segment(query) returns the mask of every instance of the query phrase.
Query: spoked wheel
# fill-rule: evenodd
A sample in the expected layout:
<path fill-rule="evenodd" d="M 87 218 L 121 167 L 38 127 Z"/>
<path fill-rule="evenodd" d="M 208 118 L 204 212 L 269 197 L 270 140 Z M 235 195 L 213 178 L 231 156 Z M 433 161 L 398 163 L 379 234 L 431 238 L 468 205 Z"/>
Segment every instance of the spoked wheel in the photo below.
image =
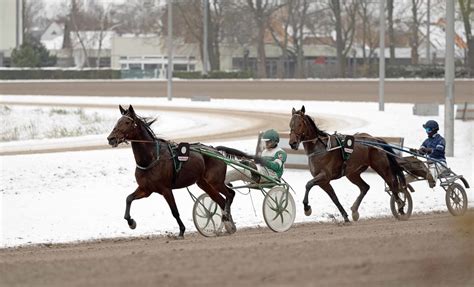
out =
<path fill-rule="evenodd" d="M 445 196 L 446 204 L 450 213 L 454 216 L 461 216 L 466 212 L 467 208 L 467 196 L 464 188 L 460 184 L 456 183 L 453 183 L 449 185 Z"/>
<path fill-rule="evenodd" d="M 222 211 L 218 204 L 211 199 L 207 194 L 201 194 L 197 199 L 194 204 L 193 211 L 193 218 L 194 224 L 199 233 L 206 237 L 211 237 L 216 236 L 222 232 L 223 225 L 222 218 Z"/>
<path fill-rule="evenodd" d="M 391 195 L 390 204 L 391 211 L 393 215 L 396 219 L 404 221 L 409 219 L 412 213 L 413 206 L 412 199 L 410 193 L 407 188 L 405 190 L 397 192 L 400 199 L 403 203 L 403 213 L 402 215 L 399 209 L 399 204 L 397 203 L 393 194 Z"/>
<path fill-rule="evenodd" d="M 268 227 L 272 230 L 276 232 L 282 232 L 286 231 L 291 227 L 294 222 L 296 214 L 296 209 L 294 200 L 291 194 L 288 190 L 281 186 L 277 186 L 270 189 L 266 195 L 263 201 L 263 216 L 266 223 Z"/>

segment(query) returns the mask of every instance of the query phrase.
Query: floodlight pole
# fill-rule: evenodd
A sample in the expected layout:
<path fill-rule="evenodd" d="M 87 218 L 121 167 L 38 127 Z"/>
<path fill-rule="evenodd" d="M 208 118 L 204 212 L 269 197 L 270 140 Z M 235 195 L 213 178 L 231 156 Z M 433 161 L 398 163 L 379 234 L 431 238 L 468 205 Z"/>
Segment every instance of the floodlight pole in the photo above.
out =
<path fill-rule="evenodd" d="M 208 72 L 208 64 L 209 60 L 208 51 L 208 3 L 209 5 L 208 0 L 203 0 L 203 65 L 202 74 L 207 76 Z"/>
<path fill-rule="evenodd" d="M 380 0 L 379 6 L 380 10 L 380 28 L 379 59 L 379 111 L 384 111 L 384 91 L 385 69 L 385 0 Z"/>
<path fill-rule="evenodd" d="M 172 27 L 172 0 L 167 0 L 168 12 L 168 35 L 167 39 L 168 51 L 168 59 L 167 80 L 168 78 L 167 85 L 167 92 L 168 100 L 171 101 L 172 99 L 172 85 L 173 63 L 173 37 L 172 32 L 173 34 Z"/>
<path fill-rule="evenodd" d="M 446 0 L 446 41 L 445 64 L 445 111 L 444 128 L 446 144 L 446 156 L 452 157 L 454 154 L 454 76 L 455 78 L 454 71 L 455 66 L 454 63 L 454 13 L 455 5 L 453 0 Z"/>
<path fill-rule="evenodd" d="M 427 0 L 427 27 L 426 36 L 427 40 L 426 41 L 426 62 L 427 64 L 431 64 L 430 47 L 430 23 L 430 9 L 431 7 L 430 0 Z"/>

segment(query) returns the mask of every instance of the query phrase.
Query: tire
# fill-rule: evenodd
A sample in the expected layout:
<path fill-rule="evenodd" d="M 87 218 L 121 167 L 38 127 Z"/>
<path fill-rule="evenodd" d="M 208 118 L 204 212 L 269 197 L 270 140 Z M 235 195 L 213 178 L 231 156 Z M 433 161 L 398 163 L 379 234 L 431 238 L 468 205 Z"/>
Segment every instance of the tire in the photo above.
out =
<path fill-rule="evenodd" d="M 223 226 L 222 217 L 222 211 L 218 204 L 211 199 L 207 194 L 201 194 L 197 199 L 194 204 L 193 209 L 193 221 L 196 228 L 200 234 L 206 237 L 213 237 L 219 235 L 222 231 Z"/>
<path fill-rule="evenodd" d="M 294 200 L 291 194 L 288 190 L 281 186 L 275 186 L 269 190 L 264 199 L 262 207 L 264 219 L 267 225 L 272 231 L 277 232 L 284 232 L 288 230 L 293 225 L 296 215 L 296 208 Z"/>
<path fill-rule="evenodd" d="M 409 219 L 412 213 L 413 208 L 413 204 L 410 192 L 407 190 L 402 191 L 404 192 L 399 192 L 398 194 L 400 198 L 405 204 L 404 209 L 403 207 L 404 213 L 403 215 L 399 213 L 398 209 L 398 205 L 396 204 L 394 195 L 392 193 L 390 200 L 390 205 L 391 211 L 394 217 L 399 220 L 404 221 L 405 221 Z"/>
<path fill-rule="evenodd" d="M 445 197 L 447 207 L 450 213 L 454 216 L 460 216 L 464 215 L 467 210 L 467 206 L 468 202 L 467 197 L 465 190 L 462 185 L 457 183 L 453 183 L 448 186 Z"/>

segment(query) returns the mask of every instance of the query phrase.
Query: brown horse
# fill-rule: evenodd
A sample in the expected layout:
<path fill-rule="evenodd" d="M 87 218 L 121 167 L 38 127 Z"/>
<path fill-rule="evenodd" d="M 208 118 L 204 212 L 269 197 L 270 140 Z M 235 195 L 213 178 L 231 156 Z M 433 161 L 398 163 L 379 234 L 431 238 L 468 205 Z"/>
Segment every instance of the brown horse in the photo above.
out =
<path fill-rule="evenodd" d="M 119 106 L 122 116 L 117 122 L 113 130 L 107 139 L 111 147 L 117 147 L 120 143 L 130 141 L 136 162 L 135 177 L 139 187 L 126 198 L 126 206 L 125 217 L 130 228 L 135 230 L 136 222 L 130 215 L 131 204 L 134 200 L 147 197 L 154 192 L 163 195 L 170 207 L 172 214 L 177 221 L 180 229 L 179 238 L 184 238 L 185 227 L 180 218 L 172 190 L 187 187 L 195 183 L 211 197 L 223 210 L 223 221 L 226 229 L 230 234 L 236 231 L 230 211 L 235 192 L 224 184 L 227 166 L 223 161 L 200 153 L 191 149 L 188 160 L 183 163 L 179 173 L 175 168 L 169 142 L 156 137 L 150 126 L 154 121 L 137 116 L 131 104 L 128 111 Z M 201 148 L 212 149 L 213 148 L 198 144 Z"/>
<path fill-rule="evenodd" d="M 403 215 L 403 204 L 398 195 L 399 190 L 406 185 L 403 173 L 396 161 L 391 148 L 384 145 L 385 150 L 372 146 L 362 144 L 362 141 L 387 144 L 382 140 L 363 133 L 354 135 L 355 141 L 353 152 L 345 163 L 341 149 L 341 145 L 334 135 L 330 135 L 318 128 L 312 118 L 305 114 L 305 109 L 304 105 L 298 112 L 293 107 L 290 125 L 290 136 L 289 143 L 292 149 L 297 150 L 301 142 L 308 157 L 310 171 L 313 177 L 306 185 L 306 190 L 303 202 L 305 214 L 309 216 L 311 213 L 311 207 L 308 203 L 308 195 L 311 188 L 316 185 L 320 186 L 329 196 L 337 207 L 344 218 L 345 222 L 350 222 L 346 212 L 340 203 L 329 181 L 345 176 L 354 184 L 358 186 L 360 190 L 360 194 L 351 208 L 353 221 L 357 221 L 359 217 L 358 209 L 363 199 L 370 187 L 360 176 L 369 166 L 375 170 L 385 181 L 394 195 L 399 208 L 399 213 Z"/>

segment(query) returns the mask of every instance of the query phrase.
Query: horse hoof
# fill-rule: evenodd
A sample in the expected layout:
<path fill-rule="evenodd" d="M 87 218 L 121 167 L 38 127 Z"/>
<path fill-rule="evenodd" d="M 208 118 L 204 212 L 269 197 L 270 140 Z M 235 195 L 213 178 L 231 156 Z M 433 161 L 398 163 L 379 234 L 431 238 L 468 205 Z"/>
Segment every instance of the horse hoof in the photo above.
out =
<path fill-rule="evenodd" d="M 312 214 L 312 210 L 310 206 L 309 208 L 304 210 L 304 214 L 307 216 L 310 216 Z"/>
<path fill-rule="evenodd" d="M 352 213 L 352 217 L 353 221 L 358 221 L 360 217 L 359 214 L 359 212 L 357 211 L 353 211 Z"/>
<path fill-rule="evenodd" d="M 232 234 L 236 232 L 236 227 L 234 223 L 230 221 L 224 221 L 224 226 L 226 230 L 229 234 Z"/>
<path fill-rule="evenodd" d="M 136 224 L 137 225 L 135 220 L 131 219 L 128 224 L 129 224 L 129 228 L 133 230 L 136 228 Z"/>

